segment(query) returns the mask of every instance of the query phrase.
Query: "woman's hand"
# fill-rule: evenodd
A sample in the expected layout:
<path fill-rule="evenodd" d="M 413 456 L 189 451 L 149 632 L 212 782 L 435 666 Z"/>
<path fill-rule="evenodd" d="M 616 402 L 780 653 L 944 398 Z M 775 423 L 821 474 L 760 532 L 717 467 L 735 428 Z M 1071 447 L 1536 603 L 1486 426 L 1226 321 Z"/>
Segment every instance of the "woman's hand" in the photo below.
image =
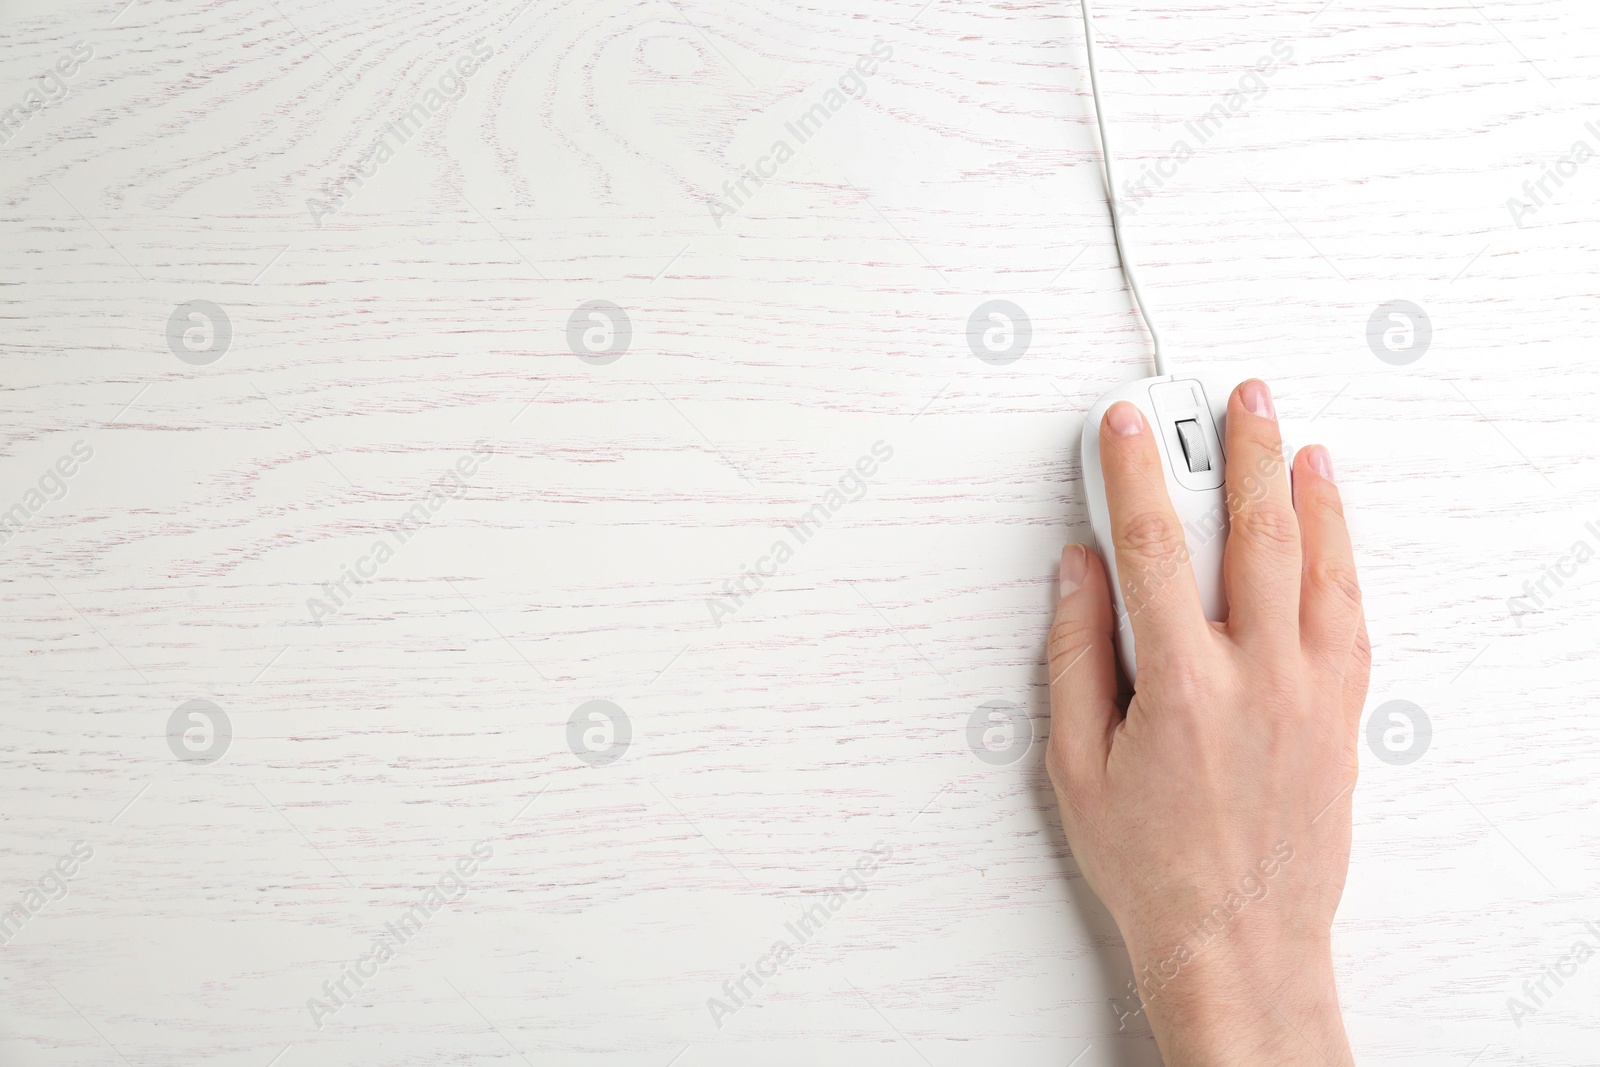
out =
<path fill-rule="evenodd" d="M 1330 929 L 1348 867 L 1358 725 L 1368 683 L 1369 651 L 1349 538 L 1327 451 L 1318 445 L 1301 450 L 1286 478 L 1279 430 L 1266 384 L 1253 379 L 1230 397 L 1226 429 L 1226 493 L 1231 521 L 1223 572 L 1230 614 L 1226 624 L 1205 621 L 1189 567 L 1172 565 L 1187 560 L 1183 530 L 1174 514 L 1151 430 L 1133 404 L 1113 404 L 1100 428 L 1102 462 L 1120 581 L 1141 591 L 1132 623 L 1138 652 L 1138 685 L 1125 711 L 1118 697 L 1113 608 L 1104 570 L 1093 553 L 1070 543 L 1062 554 L 1059 605 L 1049 641 L 1052 718 L 1047 760 L 1068 840 L 1086 878 L 1113 915 L 1127 942 L 1144 1011 L 1170 1067 L 1352 1063 L 1331 973 Z"/>

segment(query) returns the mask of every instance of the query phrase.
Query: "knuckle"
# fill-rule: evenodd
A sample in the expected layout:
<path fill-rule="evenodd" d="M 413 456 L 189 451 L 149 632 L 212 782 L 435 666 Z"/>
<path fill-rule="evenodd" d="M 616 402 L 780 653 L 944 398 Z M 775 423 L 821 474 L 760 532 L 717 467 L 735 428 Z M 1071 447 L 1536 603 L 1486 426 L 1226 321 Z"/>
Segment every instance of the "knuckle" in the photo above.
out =
<path fill-rule="evenodd" d="M 1096 778 L 1089 752 L 1092 747 L 1083 738 L 1071 739 L 1063 735 L 1059 740 L 1053 735 L 1045 754 L 1046 771 L 1054 791 L 1063 802 L 1062 813 L 1064 817 L 1070 812 L 1076 816 L 1092 805 L 1097 791 Z"/>
<path fill-rule="evenodd" d="M 1164 706 L 1196 712 L 1211 706 L 1212 676 L 1196 656 L 1179 655 L 1163 659 L 1152 665 L 1157 669 L 1151 672 L 1158 675 L 1157 683 Z M 1141 680 L 1145 672 L 1141 669 Z"/>
<path fill-rule="evenodd" d="M 1092 643 L 1094 635 L 1090 627 L 1081 620 L 1070 617 L 1063 617 L 1056 621 L 1050 630 L 1047 646 L 1047 661 L 1054 666 L 1059 663 L 1063 666 L 1081 653 L 1081 650 Z"/>
<path fill-rule="evenodd" d="M 1135 514 L 1122 523 L 1116 537 L 1116 545 L 1118 550 L 1142 560 L 1160 559 L 1185 550 L 1181 527 L 1172 515 L 1159 511 L 1146 511 Z"/>
<path fill-rule="evenodd" d="M 1331 490 L 1319 491 L 1310 494 L 1310 506 L 1314 511 L 1318 519 L 1342 524 L 1345 519 L 1342 501 L 1338 493 Z"/>
<path fill-rule="evenodd" d="M 1358 630 L 1352 648 L 1352 659 L 1354 669 L 1359 672 L 1360 677 L 1365 680 L 1370 669 L 1372 657 L 1372 650 L 1369 636 L 1365 626 L 1360 626 Z"/>
<path fill-rule="evenodd" d="M 1308 582 L 1319 599 L 1340 606 L 1343 610 L 1352 611 L 1361 608 L 1362 596 L 1355 568 L 1349 561 L 1341 559 L 1326 559 L 1315 562 L 1309 570 Z"/>
<path fill-rule="evenodd" d="M 1076 798 L 1085 792 L 1088 785 L 1087 753 L 1093 746 L 1091 740 L 1078 733 L 1077 718 L 1069 714 L 1062 703 L 1071 703 L 1058 696 L 1053 707 L 1051 731 L 1045 746 L 1044 762 L 1048 777 L 1057 793 L 1062 796 Z"/>
<path fill-rule="evenodd" d="M 1236 425 L 1244 441 L 1277 457 L 1277 462 L 1282 463 L 1282 438 L 1280 426 L 1275 419 L 1252 419 L 1243 420 L 1229 420 L 1229 429 L 1233 430 Z"/>
<path fill-rule="evenodd" d="M 1233 518 L 1233 535 L 1242 537 L 1247 541 L 1285 550 L 1292 548 L 1298 550 L 1299 542 L 1299 524 L 1293 511 L 1281 505 L 1270 503 L 1259 503 L 1242 509 Z"/>
<path fill-rule="evenodd" d="M 1360 762 L 1359 757 L 1346 757 L 1342 778 L 1348 796 L 1353 796 L 1359 783 L 1360 775 L 1359 766 Z"/>

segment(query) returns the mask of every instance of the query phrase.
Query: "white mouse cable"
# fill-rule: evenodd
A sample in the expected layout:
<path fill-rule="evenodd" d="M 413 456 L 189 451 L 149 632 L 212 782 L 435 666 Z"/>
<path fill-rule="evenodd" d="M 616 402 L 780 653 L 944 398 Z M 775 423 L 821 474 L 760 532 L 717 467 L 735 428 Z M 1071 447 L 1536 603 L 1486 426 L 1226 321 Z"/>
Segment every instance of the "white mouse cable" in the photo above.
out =
<path fill-rule="evenodd" d="M 1089 75 L 1097 125 L 1101 142 L 1108 203 L 1120 265 L 1140 315 L 1151 337 L 1153 349 L 1152 360 L 1156 376 L 1163 376 L 1169 373 L 1162 354 L 1159 334 L 1146 308 L 1146 304 L 1132 264 L 1124 246 L 1120 216 L 1115 189 L 1113 151 L 1109 140 L 1098 88 L 1096 59 L 1092 17 L 1088 0 L 1080 0 L 1084 27 Z"/>

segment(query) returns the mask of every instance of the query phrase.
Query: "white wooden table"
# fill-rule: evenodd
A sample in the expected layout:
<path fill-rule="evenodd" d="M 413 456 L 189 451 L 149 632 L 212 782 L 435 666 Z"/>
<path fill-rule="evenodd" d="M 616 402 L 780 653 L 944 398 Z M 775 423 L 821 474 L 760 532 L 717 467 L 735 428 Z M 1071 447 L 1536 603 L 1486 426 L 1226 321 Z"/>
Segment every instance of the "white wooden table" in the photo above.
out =
<path fill-rule="evenodd" d="M 311 4 L 301 0 L 9 3 L 0 67 L 0 303 L 4 316 L 3 821 L 0 1064 L 372 1065 L 1158 1064 L 1147 1027 L 1113 1014 L 1130 976 L 1119 936 L 1067 853 L 1041 762 L 1048 717 L 1041 660 L 1060 542 L 1087 534 L 1075 444 L 1084 408 L 1114 383 L 1144 374 L 1148 349 L 1115 266 L 1075 3 L 654 0 Z M 1600 139 L 1600 9 L 1579 0 L 1360 1 L 1103 3 L 1097 19 L 1122 176 L 1138 183 L 1129 232 L 1174 363 L 1269 377 L 1293 437 L 1332 448 L 1356 528 L 1376 661 L 1369 709 L 1410 700 L 1430 722 L 1405 753 L 1364 748 L 1353 868 L 1336 935 L 1347 1021 L 1363 1065 L 1593 1065 L 1600 963 L 1584 963 L 1529 1014 L 1507 1006 L 1600 924 L 1595 627 L 1600 625 L 1596 227 Z M 992 701 L 1017 708 L 1020 759 L 969 748 L 969 719 Z M 1370 346 L 1368 319 L 1396 299 L 1424 309 L 1432 338 L 1400 331 Z M 1024 310 L 1027 344 L 996 320 L 967 321 L 992 299 Z M 828 911 L 829 891 L 876 846 L 876 868 Z M 760 961 L 774 976 L 737 1003 L 723 989 Z M 807 941 L 774 967 L 772 945 Z"/>

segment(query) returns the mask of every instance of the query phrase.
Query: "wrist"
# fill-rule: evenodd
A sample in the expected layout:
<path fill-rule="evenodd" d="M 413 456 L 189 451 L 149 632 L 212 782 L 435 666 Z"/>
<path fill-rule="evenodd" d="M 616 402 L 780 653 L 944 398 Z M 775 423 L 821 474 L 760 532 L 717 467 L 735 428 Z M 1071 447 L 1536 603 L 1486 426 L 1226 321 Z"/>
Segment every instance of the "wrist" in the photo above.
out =
<path fill-rule="evenodd" d="M 1287 1067 L 1353 1064 L 1338 1005 L 1329 943 L 1326 937 L 1288 941 L 1270 938 L 1248 939 L 1233 929 L 1208 942 L 1193 935 L 1158 947 L 1129 946 L 1136 983 L 1145 1014 L 1169 1067 Z"/>

